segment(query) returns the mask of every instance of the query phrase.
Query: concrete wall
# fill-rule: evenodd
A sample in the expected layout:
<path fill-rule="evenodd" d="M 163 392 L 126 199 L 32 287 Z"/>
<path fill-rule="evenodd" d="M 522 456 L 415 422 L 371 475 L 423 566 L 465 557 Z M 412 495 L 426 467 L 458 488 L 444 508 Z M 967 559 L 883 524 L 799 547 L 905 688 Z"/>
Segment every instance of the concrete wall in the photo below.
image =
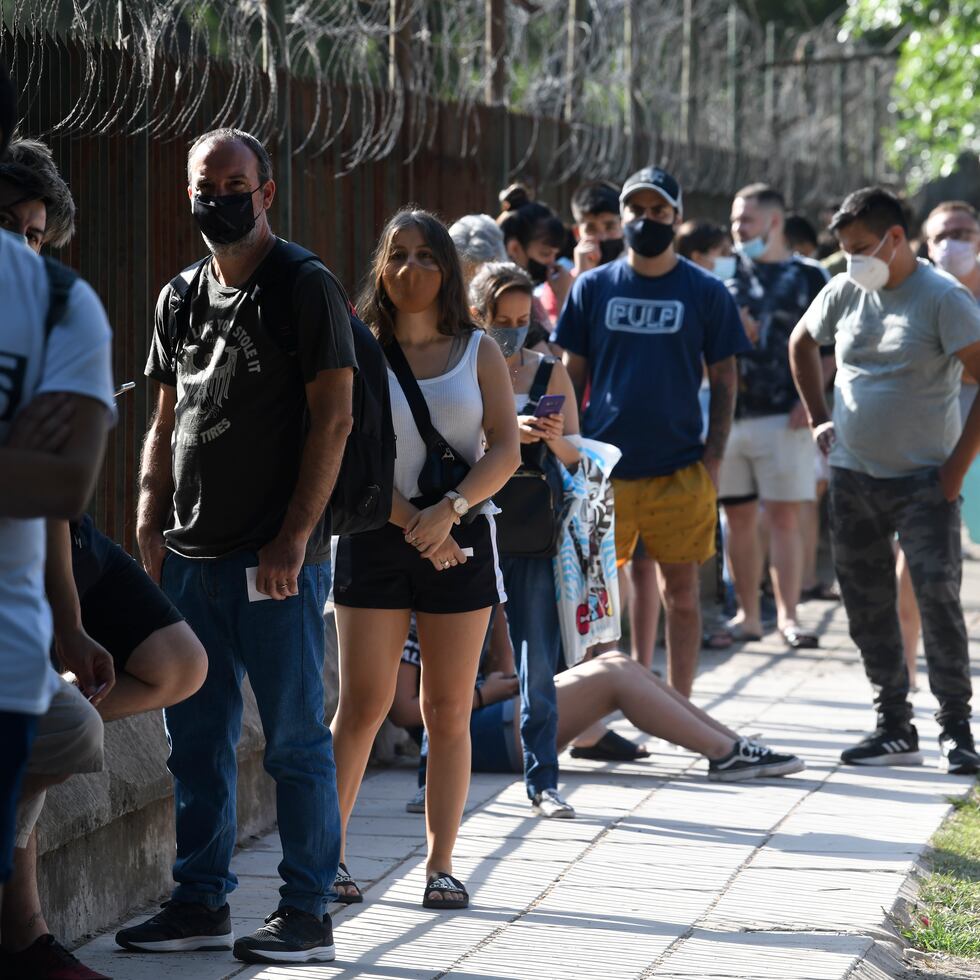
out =
<path fill-rule="evenodd" d="M 110 723 L 105 727 L 106 761 L 103 773 L 75 777 L 51 790 L 39 823 L 39 882 L 43 905 L 51 929 L 65 942 L 118 922 L 133 907 L 156 900 L 172 887 L 171 867 L 174 856 L 173 786 L 166 764 L 168 749 L 161 712 Z M 254 696 L 246 684 L 242 737 L 238 749 L 238 827 L 240 840 L 271 828 L 275 823 L 274 784 L 263 768 L 264 742 Z M 326 616 L 325 698 L 326 718 L 334 714 L 338 685 L 336 635 L 332 612 Z"/>

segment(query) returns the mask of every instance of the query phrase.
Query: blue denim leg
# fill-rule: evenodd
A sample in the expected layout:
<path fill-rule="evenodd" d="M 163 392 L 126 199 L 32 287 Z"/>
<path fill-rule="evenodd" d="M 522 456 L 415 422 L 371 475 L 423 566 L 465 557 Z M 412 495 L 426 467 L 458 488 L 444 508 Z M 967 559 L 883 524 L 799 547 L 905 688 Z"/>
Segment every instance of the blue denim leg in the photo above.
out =
<path fill-rule="evenodd" d="M 541 558 L 505 558 L 501 562 L 507 596 L 506 612 L 520 685 L 521 703 L 521 734 L 524 753 L 525 784 L 529 798 L 546 789 L 556 789 L 558 780 L 557 739 L 558 711 L 554 679 L 562 652 L 552 560 Z"/>
<path fill-rule="evenodd" d="M 241 731 L 242 706 L 241 687 L 244 668 L 235 640 L 234 617 L 223 561 L 191 560 L 170 552 L 164 562 L 161 586 L 201 641 L 208 655 L 208 675 L 201 689 L 185 701 L 167 709 L 164 714 L 171 751 L 168 765 L 174 779 L 177 854 L 173 872 L 177 886 L 173 895 L 175 901 L 198 903 L 213 908 L 221 907 L 238 883 L 229 867 L 236 840 L 236 794 L 237 772 L 236 747 Z"/>
<path fill-rule="evenodd" d="M 219 907 L 238 882 L 228 868 L 236 837 L 235 781 L 237 772 L 235 750 L 241 728 L 241 681 L 247 671 L 254 691 L 266 740 L 265 767 L 277 784 L 277 815 L 283 850 L 281 902 L 321 916 L 331 895 L 339 858 L 340 820 L 331 737 L 324 721 L 322 673 L 324 650 L 323 607 L 329 585 L 329 565 L 306 565 L 300 574 L 298 595 L 285 600 L 248 602 L 245 569 L 258 565 L 255 554 L 241 553 L 218 560 L 193 561 L 170 554 L 164 564 L 163 587 L 202 641 L 209 655 L 209 675 L 200 692 L 166 712 L 177 809 L 177 855 L 174 899 Z"/>
<path fill-rule="evenodd" d="M 325 722 L 322 674 L 324 655 L 323 609 L 329 589 L 330 565 L 326 563 L 303 566 L 299 582 L 299 594 L 281 601 L 241 602 L 238 607 L 238 641 L 256 699 L 266 738 L 265 767 L 276 783 L 278 828 L 284 853 L 278 870 L 284 881 L 279 902 L 321 917 L 334 893 L 333 886 L 338 868 L 341 826 L 331 734 Z M 244 595 L 244 565 L 240 574 Z"/>

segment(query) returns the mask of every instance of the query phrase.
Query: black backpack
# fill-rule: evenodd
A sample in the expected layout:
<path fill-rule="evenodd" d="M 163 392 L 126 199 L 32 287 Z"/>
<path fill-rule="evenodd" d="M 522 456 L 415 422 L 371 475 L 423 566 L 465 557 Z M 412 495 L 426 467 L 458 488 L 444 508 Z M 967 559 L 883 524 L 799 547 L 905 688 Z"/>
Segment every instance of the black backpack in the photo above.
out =
<path fill-rule="evenodd" d="M 493 497 L 493 502 L 502 509 L 496 520 L 498 550 L 503 557 L 550 558 L 556 554 L 560 535 L 564 494 L 562 477 L 556 461 L 542 442 L 521 446 L 522 462 L 517 471 Z M 547 357 L 538 368 L 529 395 L 528 408 L 533 410 L 547 389 L 556 359 Z"/>
<path fill-rule="evenodd" d="M 352 403 L 353 427 L 349 436 L 333 493 L 328 504 L 333 534 L 347 535 L 381 528 L 390 518 L 394 477 L 395 439 L 391 413 L 386 361 L 380 346 L 368 327 L 357 317 L 342 285 L 330 271 L 326 270 L 348 305 L 358 370 L 354 377 Z M 314 260 L 325 266 L 315 254 L 296 244 L 279 239 L 257 272 L 251 298 L 258 305 L 261 325 L 283 352 L 294 357 L 299 347 L 292 307 L 293 288 L 299 267 Z M 172 280 L 168 316 L 168 333 L 175 361 L 189 329 L 191 303 L 187 297 L 192 297 L 207 257 L 188 267 Z"/>

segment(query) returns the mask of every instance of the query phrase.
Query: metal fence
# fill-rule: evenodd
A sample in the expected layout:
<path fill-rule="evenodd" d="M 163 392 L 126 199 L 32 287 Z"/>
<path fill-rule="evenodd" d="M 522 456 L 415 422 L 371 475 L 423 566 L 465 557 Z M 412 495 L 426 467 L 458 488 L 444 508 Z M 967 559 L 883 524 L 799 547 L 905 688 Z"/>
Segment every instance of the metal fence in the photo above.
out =
<path fill-rule="evenodd" d="M 61 258 L 81 271 L 102 297 L 115 332 L 114 365 L 117 380 L 138 380 L 136 391 L 121 398 L 119 423 L 112 436 L 92 511 L 101 527 L 133 549 L 139 449 L 154 395 L 142 378 L 155 299 L 161 286 L 203 251 L 186 197 L 185 158 L 188 141 L 206 128 L 243 121 L 227 115 L 230 95 L 241 82 L 240 69 L 216 59 L 198 74 L 192 107 L 164 137 L 153 132 L 152 113 L 181 97 L 175 66 L 159 59 L 153 100 L 136 98 L 127 79 L 148 69 L 126 44 L 86 42 L 45 32 L 27 36 L 0 28 L 0 52 L 12 64 L 21 87 L 21 133 L 48 139 L 78 202 L 78 234 Z M 406 91 L 404 120 L 384 156 L 349 167 L 351 151 L 371 126 L 381 101 L 331 81 L 331 105 L 346 106 L 346 118 L 329 146 L 295 149 L 323 111 L 323 82 L 278 74 L 279 90 L 289 92 L 288 109 L 270 117 L 269 128 L 278 167 L 279 199 L 271 214 L 276 231 L 316 251 L 351 290 L 358 285 L 381 226 L 395 209 L 411 200 L 449 220 L 473 211 L 497 211 L 497 190 L 517 171 L 537 185 L 538 195 L 566 216 L 569 194 L 582 175 L 593 176 L 597 163 L 587 155 L 568 167 L 566 149 L 588 138 L 595 147 L 620 139 L 619 122 L 585 128 L 581 122 L 509 112 L 502 106 L 467 105 Z M 633 133 L 621 167 L 656 161 L 671 167 L 686 186 L 689 215 L 720 215 L 732 190 L 743 183 L 773 176 L 773 158 L 764 147 L 740 149 L 694 140 L 685 142 L 662 131 Z M 780 159 L 779 176 L 789 200 L 806 201 L 852 189 L 856 174 L 823 159 L 817 145 L 810 161 Z M 126 114 L 129 126 L 98 125 Z M 77 109 L 84 100 L 85 120 Z"/>

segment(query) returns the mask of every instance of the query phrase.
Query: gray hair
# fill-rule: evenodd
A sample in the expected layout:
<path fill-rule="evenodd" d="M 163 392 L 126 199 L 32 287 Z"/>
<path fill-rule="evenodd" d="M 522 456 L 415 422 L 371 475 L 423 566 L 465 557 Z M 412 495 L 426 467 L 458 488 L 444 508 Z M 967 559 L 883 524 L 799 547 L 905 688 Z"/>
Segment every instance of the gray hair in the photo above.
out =
<path fill-rule="evenodd" d="M 191 179 L 190 162 L 196 151 L 203 146 L 227 142 L 240 142 L 255 154 L 258 165 L 258 178 L 261 185 L 272 179 L 272 163 L 270 155 L 263 144 L 254 136 L 246 131 L 235 128 L 226 127 L 210 131 L 198 137 L 189 148 L 187 160 L 188 183 Z"/>
<path fill-rule="evenodd" d="M 449 233 L 462 260 L 472 263 L 499 262 L 507 260 L 503 234 L 493 218 L 485 214 L 470 214 L 462 217 L 449 228 Z"/>

